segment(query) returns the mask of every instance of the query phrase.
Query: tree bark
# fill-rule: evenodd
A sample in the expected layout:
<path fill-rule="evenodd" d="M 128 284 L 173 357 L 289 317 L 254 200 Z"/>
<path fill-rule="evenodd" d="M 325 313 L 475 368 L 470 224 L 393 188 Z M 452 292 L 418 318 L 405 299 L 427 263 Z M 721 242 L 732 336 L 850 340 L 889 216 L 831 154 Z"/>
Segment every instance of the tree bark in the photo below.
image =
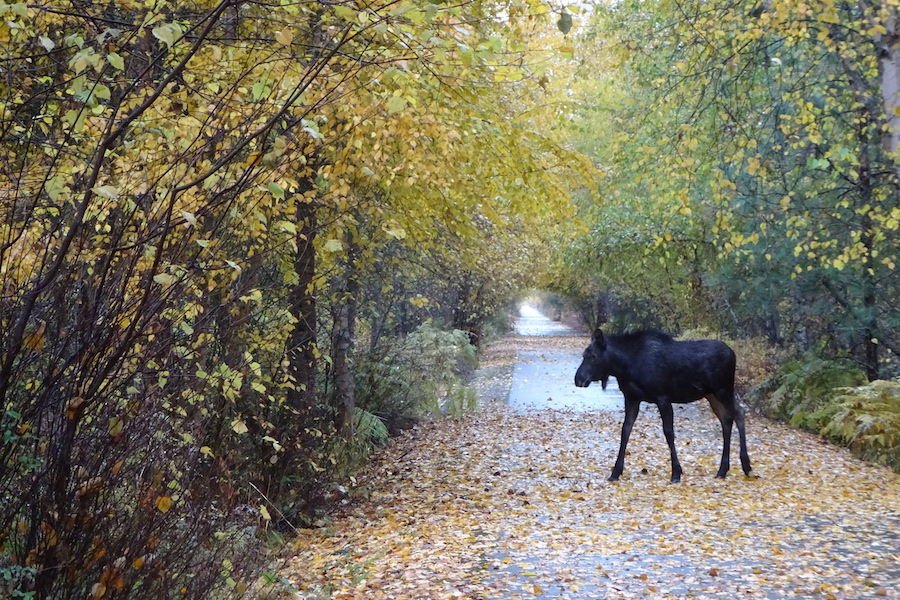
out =
<path fill-rule="evenodd" d="M 343 267 L 344 274 L 336 280 L 336 303 L 332 341 L 333 374 L 335 387 L 336 429 L 343 438 L 348 439 L 352 438 L 355 432 L 355 387 L 351 365 L 352 361 L 353 341 L 357 316 L 359 285 L 355 272 L 358 247 L 352 239 L 352 234 L 348 232 L 346 242 L 348 250 Z"/>
<path fill-rule="evenodd" d="M 887 128 L 884 137 L 884 147 L 889 156 L 895 160 L 895 171 L 900 177 L 900 163 L 898 163 L 898 151 L 900 151 L 900 49 L 897 44 L 900 40 L 897 29 L 896 9 L 888 6 L 888 19 L 884 24 L 888 33 L 882 36 L 882 45 L 880 49 L 880 56 L 882 91 Z"/>
<path fill-rule="evenodd" d="M 896 46 L 896 42 L 882 48 L 881 68 L 882 94 L 887 125 L 884 137 L 884 144 L 886 152 L 897 164 L 900 147 L 900 51 Z M 900 171 L 900 166 L 895 166 L 895 172 Z M 896 35 L 891 37 L 896 39 Z"/>
<path fill-rule="evenodd" d="M 316 372 L 317 368 L 316 347 L 317 336 L 316 325 L 316 306 L 314 291 L 316 260 L 314 244 L 316 233 L 316 209 L 309 194 L 315 186 L 309 178 L 303 180 L 296 198 L 295 220 L 297 229 L 294 269 L 297 278 L 288 295 L 290 310 L 295 320 L 294 327 L 289 337 L 287 350 L 289 386 L 287 393 L 287 402 L 300 418 L 299 431 L 308 431 L 319 417 L 316 407 Z"/>
<path fill-rule="evenodd" d="M 898 27 L 897 8 L 884 3 L 881 7 L 883 20 L 878 18 L 878 11 L 871 6 L 869 0 L 859 0 L 858 4 L 863 15 L 868 13 L 871 26 L 882 25 L 887 32 L 874 35 L 874 41 L 878 50 L 882 99 L 885 118 L 885 128 L 882 138 L 883 147 L 888 156 L 894 160 L 894 171 L 900 181 L 900 31 Z"/>

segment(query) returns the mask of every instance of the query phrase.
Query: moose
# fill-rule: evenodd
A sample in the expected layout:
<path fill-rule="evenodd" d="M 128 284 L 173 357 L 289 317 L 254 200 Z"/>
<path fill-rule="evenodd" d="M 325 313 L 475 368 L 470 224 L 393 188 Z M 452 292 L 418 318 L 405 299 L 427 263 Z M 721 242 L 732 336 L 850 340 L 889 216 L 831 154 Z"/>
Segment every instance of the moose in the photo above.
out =
<path fill-rule="evenodd" d="M 717 478 L 725 478 L 730 468 L 730 446 L 732 427 L 735 422 L 739 431 L 741 467 L 747 476 L 752 469 L 746 446 L 744 414 L 734 395 L 736 358 L 732 348 L 719 340 L 676 341 L 670 335 L 655 331 L 645 331 L 621 335 L 605 336 L 599 328 L 593 333 L 590 345 L 584 350 L 582 362 L 575 375 L 575 386 L 585 387 L 598 380 L 605 391 L 609 376 L 615 377 L 625 399 L 625 416 L 622 426 L 620 447 L 609 481 L 617 481 L 623 472 L 626 448 L 641 402 L 656 404 L 662 420 L 663 430 L 670 451 L 672 469 L 671 482 L 676 483 L 681 480 L 682 468 L 675 449 L 673 405 L 693 402 L 706 397 L 722 426 L 724 446 Z"/>

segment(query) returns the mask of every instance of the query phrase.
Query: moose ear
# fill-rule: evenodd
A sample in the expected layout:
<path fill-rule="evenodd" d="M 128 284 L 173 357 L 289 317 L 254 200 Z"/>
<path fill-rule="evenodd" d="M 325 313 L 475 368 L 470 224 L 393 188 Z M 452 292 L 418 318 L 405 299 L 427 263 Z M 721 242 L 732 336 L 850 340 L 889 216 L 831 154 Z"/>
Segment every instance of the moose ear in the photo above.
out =
<path fill-rule="evenodd" d="M 600 350 L 605 349 L 606 345 L 605 339 L 601 329 L 597 328 L 594 332 L 592 336 L 592 341 Z"/>

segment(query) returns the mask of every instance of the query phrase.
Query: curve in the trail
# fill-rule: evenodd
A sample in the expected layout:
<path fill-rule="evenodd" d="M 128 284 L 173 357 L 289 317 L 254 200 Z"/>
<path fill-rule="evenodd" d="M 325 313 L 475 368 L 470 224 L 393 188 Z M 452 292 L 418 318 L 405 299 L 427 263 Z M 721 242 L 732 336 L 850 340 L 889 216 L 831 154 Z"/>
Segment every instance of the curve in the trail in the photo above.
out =
<path fill-rule="evenodd" d="M 610 379 L 606 391 L 602 390 L 599 383 L 586 388 L 577 388 L 574 384 L 574 375 L 581 361 L 581 350 L 559 348 L 537 350 L 523 350 L 519 352 L 514 368 L 511 388 L 508 401 L 511 408 L 521 411 L 548 409 L 567 410 L 582 412 L 597 410 L 623 411 L 624 399 L 614 378 Z M 523 305 L 515 325 L 516 333 L 523 336 L 558 337 L 580 337 L 578 333 L 566 326 L 548 318 L 533 306 Z"/>

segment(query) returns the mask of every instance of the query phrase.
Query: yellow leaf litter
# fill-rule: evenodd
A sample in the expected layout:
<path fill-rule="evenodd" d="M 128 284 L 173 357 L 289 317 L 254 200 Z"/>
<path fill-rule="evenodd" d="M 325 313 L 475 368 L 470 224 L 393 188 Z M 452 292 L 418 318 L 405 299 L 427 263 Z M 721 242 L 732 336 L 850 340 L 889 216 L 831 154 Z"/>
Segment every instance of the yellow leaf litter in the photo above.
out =
<path fill-rule="evenodd" d="M 283 573 L 302 598 L 379 599 L 486 598 L 494 600 L 542 598 L 900 598 L 900 478 L 886 468 L 862 463 L 842 449 L 759 416 L 748 415 L 748 440 L 753 476 L 745 478 L 736 464 L 725 481 L 714 479 L 721 451 L 721 428 L 704 401 L 676 409 L 676 442 L 685 472 L 681 484 L 669 484 L 669 458 L 655 406 L 644 405 L 633 432 L 624 474 L 618 483 L 606 482 L 618 447 L 621 413 L 544 410 L 519 415 L 499 400 L 487 400 L 473 416 L 421 424 L 392 441 L 358 480 L 348 504 L 317 529 L 306 530 L 296 539 L 295 554 Z"/>

